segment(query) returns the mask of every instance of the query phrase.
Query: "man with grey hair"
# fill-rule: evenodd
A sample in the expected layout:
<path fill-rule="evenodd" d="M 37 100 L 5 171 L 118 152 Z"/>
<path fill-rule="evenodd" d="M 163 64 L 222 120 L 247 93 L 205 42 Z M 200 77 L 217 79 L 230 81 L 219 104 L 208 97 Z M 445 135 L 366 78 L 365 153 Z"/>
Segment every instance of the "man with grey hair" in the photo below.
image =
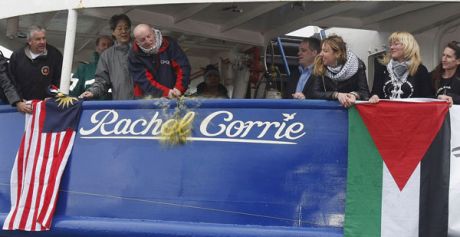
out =
<path fill-rule="evenodd" d="M 49 86 L 52 85 L 59 87 L 62 67 L 62 55 L 59 50 L 47 43 L 46 36 L 46 30 L 42 27 L 33 25 L 29 27 L 27 35 L 27 44 L 23 47 L 15 51 L 11 56 L 9 65 L 11 80 L 15 87 L 18 94 L 16 99 L 9 99 L 10 104 L 17 106 L 18 111 L 27 113 L 31 113 L 32 109 L 31 105 L 24 102 L 27 100 L 37 99 L 41 100 L 50 96 L 48 90 Z"/>

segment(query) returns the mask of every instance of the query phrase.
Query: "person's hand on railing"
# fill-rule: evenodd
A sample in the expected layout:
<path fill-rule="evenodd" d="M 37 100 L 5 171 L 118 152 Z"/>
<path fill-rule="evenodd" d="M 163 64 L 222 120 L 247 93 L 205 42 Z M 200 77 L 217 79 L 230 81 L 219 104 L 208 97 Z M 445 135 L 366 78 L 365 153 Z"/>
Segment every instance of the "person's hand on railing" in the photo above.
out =
<path fill-rule="evenodd" d="M 20 101 L 16 103 L 17 110 L 20 112 L 25 113 L 31 114 L 33 110 L 32 106 L 29 102 L 28 104 L 25 100 L 21 101 Z"/>
<path fill-rule="evenodd" d="M 379 102 L 379 98 L 378 95 L 374 95 L 370 97 L 369 102 L 372 103 L 378 103 Z"/>
<path fill-rule="evenodd" d="M 295 99 L 297 99 L 301 100 L 306 99 L 305 95 L 301 92 L 297 92 L 293 94 L 292 93 L 292 97 Z"/>
<path fill-rule="evenodd" d="M 451 96 L 444 95 L 440 95 L 439 94 L 438 99 L 447 101 L 449 103 L 449 107 L 451 107 L 453 104 L 453 100 Z"/>
<path fill-rule="evenodd" d="M 78 98 L 87 99 L 91 99 L 95 96 L 94 95 L 93 93 L 89 91 L 86 91 L 82 93 Z"/>

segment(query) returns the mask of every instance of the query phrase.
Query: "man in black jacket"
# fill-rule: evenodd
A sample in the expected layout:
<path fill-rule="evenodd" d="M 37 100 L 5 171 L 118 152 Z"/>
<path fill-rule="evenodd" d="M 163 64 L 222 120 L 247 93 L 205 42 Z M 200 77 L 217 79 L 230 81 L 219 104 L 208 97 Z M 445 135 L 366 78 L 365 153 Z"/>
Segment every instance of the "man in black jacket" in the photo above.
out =
<path fill-rule="evenodd" d="M 0 86 L 2 90 L 1 92 L 0 90 L 0 99 L 4 102 L 11 102 L 11 104 L 15 102 L 16 103 L 20 101 L 20 98 L 15 88 L 10 79 L 9 74 L 8 63 L 9 59 L 5 57 L 1 51 L 0 52 Z"/>
<path fill-rule="evenodd" d="M 46 30 L 39 26 L 30 26 L 27 36 L 27 45 L 14 52 L 11 57 L 9 66 L 11 75 L 11 80 L 16 88 L 17 91 L 20 98 L 18 101 L 9 101 L 11 104 L 16 105 L 20 112 L 31 113 L 32 109 L 30 104 L 26 104 L 25 100 L 39 99 L 40 100 L 50 96 L 48 93 L 48 89 L 50 85 L 54 85 L 58 87 L 60 82 L 62 63 L 62 54 L 54 47 L 48 44 L 46 40 Z"/>
<path fill-rule="evenodd" d="M 311 97 L 311 92 L 312 84 L 314 77 L 312 72 L 315 58 L 321 51 L 320 46 L 320 40 L 312 37 L 303 39 L 299 46 L 298 56 L 299 64 L 298 70 L 293 70 L 293 71 L 287 83 L 286 90 L 284 94 L 284 98 L 295 99 L 303 99 Z"/>

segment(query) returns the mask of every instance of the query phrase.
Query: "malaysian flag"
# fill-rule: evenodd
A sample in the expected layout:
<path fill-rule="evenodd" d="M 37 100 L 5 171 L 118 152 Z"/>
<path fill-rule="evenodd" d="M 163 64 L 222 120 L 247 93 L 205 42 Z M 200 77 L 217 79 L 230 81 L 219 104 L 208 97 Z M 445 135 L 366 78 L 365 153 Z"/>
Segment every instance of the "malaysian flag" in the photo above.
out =
<path fill-rule="evenodd" d="M 3 226 L 3 230 L 19 230 L 34 231 L 49 230 L 57 201 L 60 180 L 64 170 L 71 151 L 78 124 L 81 111 L 81 102 L 77 98 L 61 96 L 42 101 L 33 101 L 33 114 L 26 117 L 26 127 L 16 158 L 13 168 L 10 181 L 11 187 L 11 208 Z"/>

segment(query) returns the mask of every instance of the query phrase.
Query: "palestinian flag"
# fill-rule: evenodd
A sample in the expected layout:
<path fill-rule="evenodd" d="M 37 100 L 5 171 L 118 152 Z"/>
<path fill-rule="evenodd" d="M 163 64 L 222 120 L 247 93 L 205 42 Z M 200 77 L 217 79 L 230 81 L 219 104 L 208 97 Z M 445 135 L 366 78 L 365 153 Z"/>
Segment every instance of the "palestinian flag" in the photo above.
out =
<path fill-rule="evenodd" d="M 460 170 L 460 141 L 451 147 L 451 131 L 458 131 L 460 137 L 460 110 L 452 111 L 452 120 L 447 103 L 441 102 L 430 102 L 426 103 L 381 101 L 377 104 L 360 104 L 349 110 L 349 139 L 346 208 L 344 232 L 346 237 L 367 237 L 371 236 L 396 237 L 405 237 L 428 236 L 437 237 L 448 236 L 460 236 L 460 192 L 458 188 L 460 184 L 459 172 L 454 169 Z M 458 158 L 454 156 L 456 147 Z M 448 182 L 454 179 L 456 184 Z"/>
<path fill-rule="evenodd" d="M 453 237 L 460 237 L 460 105 L 456 105 L 450 109 L 450 113 L 451 131 L 452 131 L 451 138 L 450 150 L 451 150 L 449 189 L 449 215 L 448 236 Z"/>

